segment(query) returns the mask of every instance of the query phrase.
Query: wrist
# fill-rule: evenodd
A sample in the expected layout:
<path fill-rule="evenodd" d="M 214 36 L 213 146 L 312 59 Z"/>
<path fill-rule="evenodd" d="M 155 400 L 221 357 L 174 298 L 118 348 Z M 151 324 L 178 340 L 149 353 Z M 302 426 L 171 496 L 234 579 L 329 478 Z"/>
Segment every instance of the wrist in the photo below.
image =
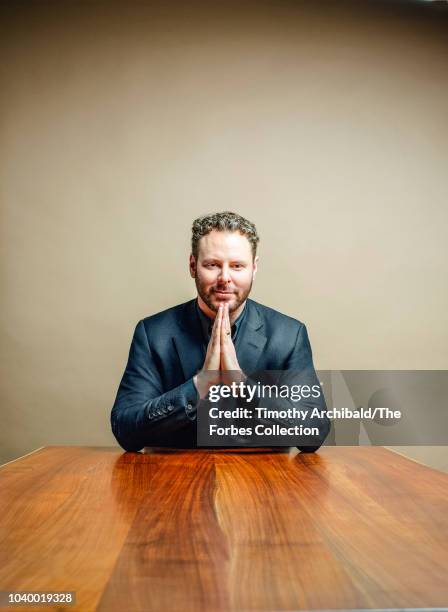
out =
<path fill-rule="evenodd" d="M 211 386 L 216 383 L 206 372 L 201 371 L 193 377 L 193 382 L 196 388 L 199 395 L 200 399 L 204 399 L 207 395 Z"/>

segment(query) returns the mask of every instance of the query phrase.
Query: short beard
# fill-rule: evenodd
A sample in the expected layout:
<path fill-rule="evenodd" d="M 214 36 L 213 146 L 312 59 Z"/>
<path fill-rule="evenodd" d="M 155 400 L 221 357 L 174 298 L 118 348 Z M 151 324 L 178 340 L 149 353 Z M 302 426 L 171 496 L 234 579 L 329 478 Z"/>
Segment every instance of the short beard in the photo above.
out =
<path fill-rule="evenodd" d="M 196 274 L 195 281 L 197 292 L 200 297 L 203 301 L 215 314 L 218 310 L 218 306 L 212 302 L 213 291 L 209 296 L 206 292 L 203 284 L 197 272 Z M 236 299 L 234 305 L 229 308 L 229 312 L 233 312 L 237 310 L 246 300 L 250 294 L 253 282 L 252 278 L 249 288 L 240 296 L 234 294 Z"/>

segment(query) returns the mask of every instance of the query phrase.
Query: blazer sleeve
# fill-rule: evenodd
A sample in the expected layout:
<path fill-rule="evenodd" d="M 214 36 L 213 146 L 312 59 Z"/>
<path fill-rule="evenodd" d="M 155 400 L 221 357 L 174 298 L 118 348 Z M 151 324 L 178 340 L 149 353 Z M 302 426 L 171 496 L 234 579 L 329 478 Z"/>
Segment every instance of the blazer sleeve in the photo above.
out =
<path fill-rule="evenodd" d="M 198 394 L 192 379 L 173 389 L 164 393 L 160 375 L 151 351 L 143 321 L 140 321 L 136 327 L 131 344 L 128 360 L 111 413 L 111 424 L 113 433 L 120 445 L 127 451 L 139 451 L 145 446 L 159 443 L 163 440 L 169 439 L 171 435 L 190 425 L 196 417 L 196 405 L 198 401 Z"/>
<path fill-rule="evenodd" d="M 320 385 L 314 367 L 312 356 L 312 350 L 305 324 L 301 324 L 298 334 L 294 350 L 287 363 L 286 369 L 289 371 L 301 371 L 299 378 L 309 386 Z M 319 398 L 302 398 L 300 402 L 302 409 L 307 407 L 310 415 L 314 407 L 318 409 L 323 418 L 312 417 L 308 417 L 306 421 L 301 421 L 302 425 L 309 427 L 317 427 L 319 432 L 318 439 L 309 440 L 302 446 L 298 445 L 298 449 L 303 452 L 315 452 L 324 442 L 330 430 L 330 421 L 326 415 L 327 409 L 325 399 L 321 390 Z"/>
<path fill-rule="evenodd" d="M 273 422 L 286 426 L 293 426 L 314 427 L 318 429 L 318 436 L 309 437 L 303 436 L 296 443 L 299 450 L 303 452 L 314 452 L 319 449 L 325 440 L 330 430 L 330 422 L 326 414 L 327 409 L 322 391 L 319 397 L 302 397 L 299 402 L 295 402 L 290 399 L 271 399 L 264 397 L 257 397 L 256 401 L 258 405 L 270 409 L 284 410 L 290 408 L 308 409 L 308 417 L 302 420 L 298 418 L 270 420 L 259 418 L 257 422 L 270 426 Z M 306 326 L 301 322 L 293 349 L 285 360 L 282 371 L 269 373 L 261 372 L 262 376 L 270 373 L 271 377 L 270 383 L 275 383 L 278 387 L 285 385 L 289 387 L 306 385 L 311 388 L 315 385 L 320 385 L 313 365 L 312 352 Z M 320 416 L 311 416 L 314 407 L 318 409 Z"/>

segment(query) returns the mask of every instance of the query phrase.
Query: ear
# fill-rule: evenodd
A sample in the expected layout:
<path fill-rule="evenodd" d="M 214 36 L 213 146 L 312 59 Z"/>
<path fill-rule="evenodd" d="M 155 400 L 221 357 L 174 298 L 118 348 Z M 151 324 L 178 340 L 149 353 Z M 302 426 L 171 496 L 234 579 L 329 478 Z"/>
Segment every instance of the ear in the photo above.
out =
<path fill-rule="evenodd" d="M 189 265 L 190 274 L 192 278 L 195 278 L 196 276 L 196 260 L 192 253 L 190 256 Z"/>
<path fill-rule="evenodd" d="M 260 257 L 256 256 L 253 262 L 253 279 L 254 281 L 258 268 L 258 262 L 259 258 Z"/>

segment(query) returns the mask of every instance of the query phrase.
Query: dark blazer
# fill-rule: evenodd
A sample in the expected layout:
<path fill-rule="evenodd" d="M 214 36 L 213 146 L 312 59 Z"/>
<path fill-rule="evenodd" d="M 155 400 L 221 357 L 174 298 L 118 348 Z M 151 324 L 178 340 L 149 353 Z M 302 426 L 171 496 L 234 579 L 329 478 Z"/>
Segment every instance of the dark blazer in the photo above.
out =
<path fill-rule="evenodd" d="M 138 323 L 132 341 L 127 365 L 121 381 L 111 415 L 112 430 L 119 444 L 127 451 L 137 451 L 147 446 L 196 447 L 196 407 L 199 399 L 192 377 L 202 368 L 205 357 L 205 348 L 203 334 L 196 309 L 196 300 L 192 300 L 144 319 Z M 247 313 L 242 337 L 238 339 L 236 348 L 239 364 L 246 374 L 259 370 L 285 370 L 310 371 L 317 382 L 312 360 L 312 354 L 305 324 L 251 300 L 246 301 Z M 305 424 L 319 425 L 320 439 L 309 444 L 304 439 L 303 446 L 298 446 L 302 451 L 313 452 L 324 442 L 329 430 L 329 422 L 326 417 Z M 322 397 L 321 407 L 326 408 Z"/>

